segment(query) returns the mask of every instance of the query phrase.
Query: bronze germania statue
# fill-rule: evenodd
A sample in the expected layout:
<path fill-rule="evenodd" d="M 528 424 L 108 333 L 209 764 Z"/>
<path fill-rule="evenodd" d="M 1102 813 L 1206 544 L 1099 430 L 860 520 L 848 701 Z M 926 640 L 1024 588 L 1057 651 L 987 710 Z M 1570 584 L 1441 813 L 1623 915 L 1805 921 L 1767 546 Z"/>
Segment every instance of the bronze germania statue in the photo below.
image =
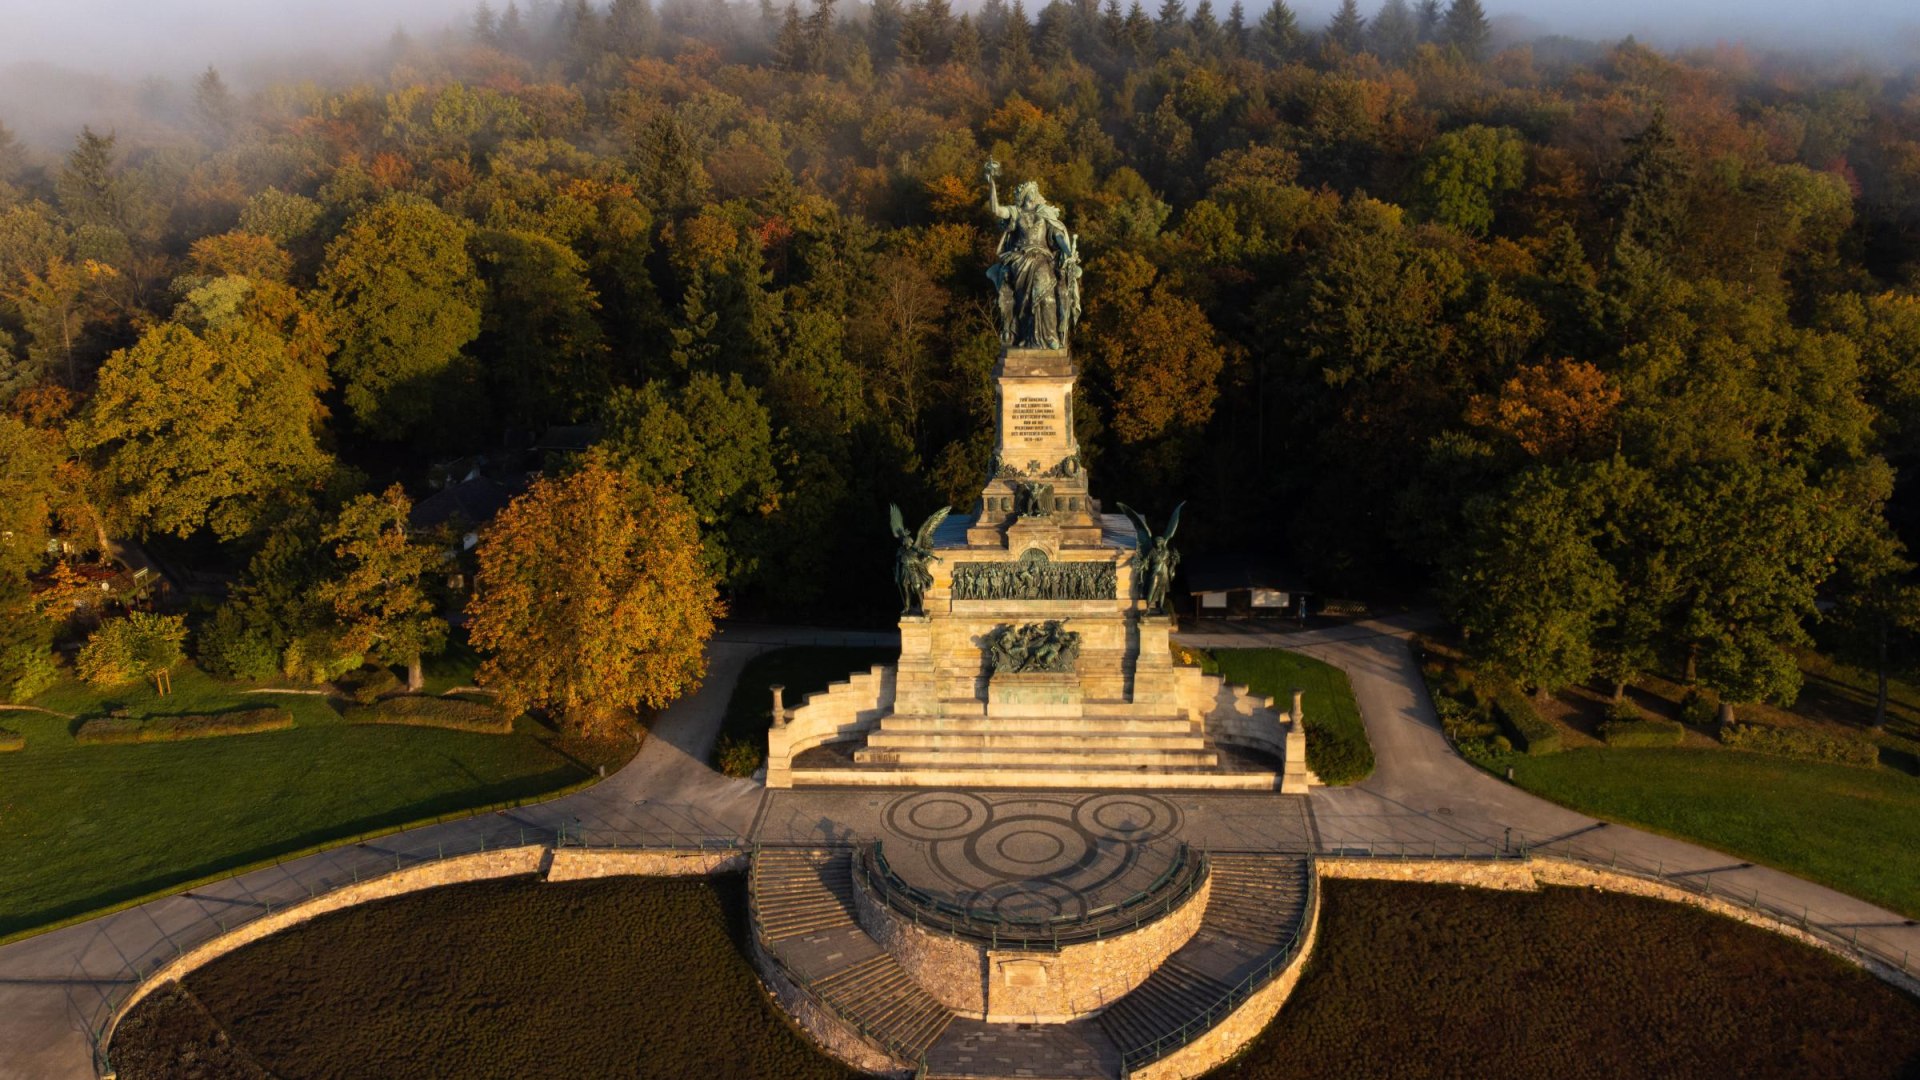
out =
<path fill-rule="evenodd" d="M 901 598 L 903 615 L 924 614 L 924 594 L 934 581 L 928 563 L 939 560 L 932 547 L 933 534 L 951 511 L 943 506 L 924 521 L 916 535 L 906 529 L 903 516 L 897 505 L 889 504 L 891 529 L 898 543 L 895 564 L 895 579 Z"/>
<path fill-rule="evenodd" d="M 1011 206 L 1001 205 L 996 192 L 1000 163 L 990 158 L 984 171 L 989 188 L 989 208 L 1002 225 L 996 260 L 986 273 L 998 291 L 1002 344 L 1011 348 L 1066 349 L 1069 333 L 1080 314 L 1080 267 L 1076 237 L 1067 231 L 1056 208 L 1045 201 L 1034 181 L 1025 181 L 1016 188 Z"/>
<path fill-rule="evenodd" d="M 1181 557 L 1170 545 L 1179 525 L 1184 501 L 1172 510 L 1164 535 L 1155 537 L 1143 516 L 1123 503 L 1118 506 L 1131 520 L 1136 530 L 1137 544 L 1133 564 L 1141 574 L 1147 614 L 1163 615 L 1168 613 L 1167 600 L 1172 578 Z"/>

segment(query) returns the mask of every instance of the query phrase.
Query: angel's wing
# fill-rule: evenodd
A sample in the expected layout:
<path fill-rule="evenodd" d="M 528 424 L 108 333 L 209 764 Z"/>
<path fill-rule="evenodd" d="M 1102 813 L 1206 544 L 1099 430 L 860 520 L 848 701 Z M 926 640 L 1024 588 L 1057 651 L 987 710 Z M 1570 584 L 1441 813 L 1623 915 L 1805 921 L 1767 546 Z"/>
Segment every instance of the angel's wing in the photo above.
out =
<path fill-rule="evenodd" d="M 950 507 L 942 506 L 926 519 L 920 528 L 916 537 L 917 546 L 923 549 L 930 549 L 933 535 L 939 526 L 951 512 Z"/>
<path fill-rule="evenodd" d="M 1170 543 L 1174 536 L 1180 524 L 1181 512 L 1184 506 L 1184 501 L 1175 507 L 1170 516 L 1163 538 Z"/>
<path fill-rule="evenodd" d="M 1136 532 L 1137 542 L 1136 551 L 1143 555 L 1151 545 L 1153 538 L 1151 531 L 1142 515 L 1123 503 L 1117 503 L 1118 507 L 1125 513 L 1132 522 Z"/>
<path fill-rule="evenodd" d="M 903 540 L 910 539 L 910 535 L 906 529 L 902 513 L 896 504 L 889 504 L 890 520 L 892 535 L 897 539 Z"/>

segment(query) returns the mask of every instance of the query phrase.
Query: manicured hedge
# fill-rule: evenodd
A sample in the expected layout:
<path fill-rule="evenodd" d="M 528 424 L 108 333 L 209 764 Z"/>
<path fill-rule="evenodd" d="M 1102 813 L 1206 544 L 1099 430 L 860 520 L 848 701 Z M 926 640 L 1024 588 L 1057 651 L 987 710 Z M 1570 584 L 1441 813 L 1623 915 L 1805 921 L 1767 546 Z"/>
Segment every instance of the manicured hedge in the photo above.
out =
<path fill-rule="evenodd" d="M 1524 695 L 1517 690 L 1509 689 L 1501 692 L 1494 700 L 1494 715 L 1509 734 L 1515 748 L 1529 755 L 1553 754 L 1561 749 L 1561 736 L 1558 728 L 1541 717 Z"/>
<path fill-rule="evenodd" d="M 464 699 L 421 696 L 401 696 L 383 699 L 373 703 L 348 709 L 345 714 L 347 721 L 357 723 L 410 725 L 498 735 L 512 734 L 512 718 L 497 708 Z"/>
<path fill-rule="evenodd" d="M 0 728 L 0 753 L 18 751 L 23 749 L 25 745 L 25 739 L 19 734 L 6 728 Z"/>
<path fill-rule="evenodd" d="M 85 745 L 128 744 L 175 741 L 219 736 L 247 734 L 286 729 L 295 726 L 292 714 L 286 708 L 267 706 L 208 715 L 155 716 L 142 719 L 130 718 L 102 718 L 84 721 L 75 734 L 75 742 Z"/>
<path fill-rule="evenodd" d="M 1685 727 L 1676 721 L 1660 719 L 1645 719 L 1634 721 L 1607 721 L 1601 724 L 1599 730 L 1601 737 L 1609 746 L 1626 748 L 1641 747 L 1664 747 L 1678 745 L 1685 737 Z"/>
<path fill-rule="evenodd" d="M 1719 733 L 1721 741 L 1729 747 L 1778 756 L 1860 766 L 1872 766 L 1878 764 L 1878 749 L 1875 744 L 1859 739 L 1802 729 L 1775 727 L 1755 724 L 1735 723 L 1723 727 Z"/>

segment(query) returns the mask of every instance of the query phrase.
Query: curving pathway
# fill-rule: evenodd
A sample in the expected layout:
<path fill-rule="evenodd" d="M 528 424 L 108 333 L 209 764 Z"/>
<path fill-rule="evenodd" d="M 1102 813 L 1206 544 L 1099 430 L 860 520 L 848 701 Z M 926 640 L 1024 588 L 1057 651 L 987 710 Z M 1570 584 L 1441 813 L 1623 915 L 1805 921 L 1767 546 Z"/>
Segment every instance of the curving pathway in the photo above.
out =
<path fill-rule="evenodd" d="M 768 649 L 794 644 L 887 644 L 896 635 L 730 625 L 710 644 L 708 676 L 701 690 L 664 712 L 634 760 L 610 778 L 584 791 L 537 805 L 424 827 L 282 863 L 0 948 L 0 1080 L 88 1080 L 94 1076 L 91 1033 L 104 1018 L 108 998 L 128 986 L 130 965 L 145 970 L 223 931 L 222 922 L 271 904 L 276 907 L 395 866 L 397 861 L 434 857 L 439 852 L 549 839 L 561 828 L 596 845 L 689 844 L 737 841 L 748 834 L 764 790 L 754 781 L 724 777 L 705 766 L 733 686 L 749 658 Z"/>
<path fill-rule="evenodd" d="M 747 659 L 770 648 L 802 644 L 889 644 L 895 634 L 731 625 L 712 642 L 706 686 L 661 715 L 649 740 L 628 767 L 590 789 L 540 805 L 422 828 L 301 858 L 0 948 L 0 1080 L 84 1080 L 93 1076 L 90 1031 L 101 1021 L 108 997 L 128 985 L 130 965 L 146 969 L 217 933 L 235 913 L 283 904 L 439 851 L 548 839 L 559 829 L 597 845 L 732 842 L 765 832 L 837 831 L 833 821 L 799 821 L 753 781 L 726 779 L 704 766 L 729 696 Z M 1896 956 L 1908 951 L 1920 959 L 1920 926 L 1891 912 L 1775 870 L 1757 867 L 1709 849 L 1585 817 L 1496 780 L 1458 758 L 1444 740 L 1406 637 L 1424 624 L 1420 617 L 1402 617 L 1297 633 L 1200 630 L 1179 635 L 1182 642 L 1201 647 L 1276 646 L 1306 653 L 1347 671 L 1378 761 L 1374 776 L 1354 787 L 1313 790 L 1307 823 L 1319 848 L 1483 849 L 1511 841 L 1603 859 L 1615 855 L 1670 872 L 1710 874 L 1716 885 L 1747 896 L 1757 890 L 1777 908 L 1803 907 L 1812 920 Z M 1240 821 L 1223 813 L 1217 828 L 1267 833 L 1274 824 L 1263 812 Z M 873 813 L 871 794 L 861 793 L 851 816 Z"/>
<path fill-rule="evenodd" d="M 1445 740 L 1407 638 L 1434 623 L 1431 616 L 1403 616 L 1324 630 L 1287 633 L 1189 633 L 1178 636 L 1183 643 L 1200 647 L 1277 647 L 1299 651 L 1347 672 L 1378 762 L 1373 776 L 1351 787 L 1313 789 L 1310 799 L 1320 850 L 1343 847 L 1445 851 L 1526 843 L 1537 848 L 1686 875 L 1711 876 L 1714 889 L 1746 898 L 1755 894 L 1776 910 L 1805 912 L 1809 921 L 1896 958 L 1909 954 L 1920 966 L 1920 925 L 1890 911 L 1814 883 L 1697 845 L 1594 819 L 1545 800 L 1490 775 L 1460 758 Z"/>

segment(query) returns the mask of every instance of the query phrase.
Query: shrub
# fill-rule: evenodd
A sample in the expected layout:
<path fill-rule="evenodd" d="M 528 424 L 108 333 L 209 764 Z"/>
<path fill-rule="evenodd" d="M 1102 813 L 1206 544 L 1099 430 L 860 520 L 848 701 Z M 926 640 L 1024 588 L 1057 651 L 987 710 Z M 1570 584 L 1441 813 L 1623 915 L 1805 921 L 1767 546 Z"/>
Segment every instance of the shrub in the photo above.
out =
<path fill-rule="evenodd" d="M 1541 717 L 1524 695 L 1517 690 L 1509 688 L 1502 691 L 1494 698 L 1494 715 L 1509 736 L 1513 745 L 1528 755 L 1540 755 L 1553 753 L 1561 750 L 1561 736 L 1557 727 Z"/>
<path fill-rule="evenodd" d="M 720 771 L 730 777 L 751 777 L 765 763 L 765 746 L 724 734 L 716 745 L 715 760 Z"/>
<path fill-rule="evenodd" d="M 1480 711 L 1467 705 L 1458 699 L 1444 694 L 1434 697 L 1435 707 L 1445 733 L 1457 742 L 1464 739 L 1483 738 L 1494 734 L 1498 729 L 1496 725 L 1488 721 Z"/>
<path fill-rule="evenodd" d="M 181 662 L 186 630 L 183 618 L 135 611 L 124 618 L 106 623 L 92 634 L 79 654 L 77 667 L 82 677 L 97 686 L 114 686 L 141 678 L 155 671 L 168 669 Z"/>
<path fill-rule="evenodd" d="M 1705 691 L 1694 689 L 1688 691 L 1681 701 L 1679 707 L 1679 720 L 1685 724 L 1698 727 L 1711 726 L 1714 722 L 1718 711 L 1719 703 L 1717 696 Z"/>
<path fill-rule="evenodd" d="M 143 719 L 121 718 L 98 718 L 83 722 L 75 734 L 76 743 L 87 745 L 127 744 L 173 741 L 210 737 L 247 734 L 292 728 L 294 724 L 293 715 L 286 708 L 266 706 L 208 715 L 153 716 Z"/>
<path fill-rule="evenodd" d="M 408 695 L 387 698 L 348 709 L 344 718 L 353 723 L 386 724 L 428 727 L 476 733 L 504 735 L 513 733 L 512 717 L 496 707 L 464 699 Z"/>
<path fill-rule="evenodd" d="M 355 701 L 361 704 L 371 704 L 386 696 L 402 689 L 402 682 L 386 667 L 368 667 L 349 673 L 337 680 L 337 684 Z"/>
<path fill-rule="evenodd" d="M 1640 708 L 1629 698 L 1623 697 L 1618 700 L 1609 702 L 1605 709 L 1605 716 L 1609 722 L 1620 723 L 1634 723 L 1648 719 Z"/>
<path fill-rule="evenodd" d="M 1778 756 L 1859 766 L 1872 766 L 1878 764 L 1878 748 L 1874 743 L 1861 739 L 1805 729 L 1776 727 L 1744 723 L 1734 723 L 1724 727 L 1718 734 L 1722 742 L 1732 748 Z"/>
<path fill-rule="evenodd" d="M 0 753 L 13 752 L 24 749 L 25 741 L 21 735 L 9 729 L 0 728 Z"/>
<path fill-rule="evenodd" d="M 316 685 L 331 682 L 362 666 L 365 661 L 363 654 L 344 650 L 331 634 L 325 631 L 314 631 L 297 638 L 287 646 L 282 658 L 282 670 L 290 678 L 311 683 Z"/>
<path fill-rule="evenodd" d="M 1195 649 L 1176 643 L 1171 643 L 1174 664 L 1181 666 L 1198 667 L 1204 674 L 1219 675 L 1219 666 L 1214 657 L 1205 650 Z"/>
<path fill-rule="evenodd" d="M 1623 748 L 1676 746 L 1685 737 L 1685 729 L 1679 722 L 1662 719 L 1641 719 L 1637 720 L 1609 720 L 1600 726 L 1600 735 L 1609 746 Z"/>
<path fill-rule="evenodd" d="M 269 679 L 279 673 L 279 651 L 268 635 L 247 625 L 243 617 L 230 607 L 222 607 L 198 633 L 196 640 L 196 654 L 202 667 L 210 673 L 222 678 L 252 680 L 256 681 Z"/>
<path fill-rule="evenodd" d="M 13 703 L 24 703 L 51 686 L 57 679 L 57 670 L 50 650 L 45 645 L 21 644 L 13 647 L 0 657 L 0 699 Z"/>

